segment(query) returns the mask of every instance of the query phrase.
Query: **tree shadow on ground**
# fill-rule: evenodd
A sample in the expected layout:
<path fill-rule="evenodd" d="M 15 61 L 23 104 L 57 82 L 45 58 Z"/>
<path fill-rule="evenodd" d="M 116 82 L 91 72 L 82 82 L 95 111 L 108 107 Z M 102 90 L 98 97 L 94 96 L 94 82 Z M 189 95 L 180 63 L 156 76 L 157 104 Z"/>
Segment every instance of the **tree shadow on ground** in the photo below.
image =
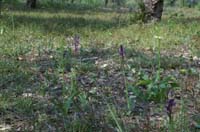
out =
<path fill-rule="evenodd" d="M 200 17 L 179 17 L 181 18 L 177 17 L 173 17 L 175 18 L 169 18 L 162 20 L 162 23 L 166 23 L 164 24 L 171 22 L 169 21 L 179 24 L 189 25 L 193 23 L 199 23 L 200 21 Z"/>
<path fill-rule="evenodd" d="M 78 30 L 84 28 L 95 30 L 104 31 L 102 30 L 107 30 L 111 28 L 117 28 L 125 26 L 129 23 L 125 21 L 127 20 L 120 20 L 120 23 L 116 20 L 114 18 L 110 20 L 105 20 L 97 18 L 87 18 L 80 16 L 64 16 L 66 17 L 59 16 L 54 15 L 56 16 L 44 17 L 38 16 L 18 15 L 14 15 L 13 18 L 14 18 L 15 28 L 17 28 L 23 26 L 32 27 L 30 26 L 37 27 L 41 30 L 46 33 L 55 33 L 62 34 L 64 33 L 70 29 L 76 29 Z M 12 25 L 12 21 L 10 20 L 11 16 L 6 14 L 2 16 L 2 21 L 4 21 L 8 26 L 11 25 Z"/>
<path fill-rule="evenodd" d="M 183 25 L 188 25 L 192 23 L 199 23 L 200 21 L 200 17 L 190 17 L 188 18 L 175 18 L 174 21 L 178 23 L 185 24 Z"/>
<path fill-rule="evenodd" d="M 3 5 L 13 11 L 31 12 L 47 12 L 51 13 L 64 12 L 78 14 L 84 14 L 92 12 L 103 13 L 117 13 L 118 10 L 119 12 L 118 8 L 114 7 L 104 7 L 106 6 L 99 4 L 101 5 L 94 5 L 84 4 L 74 3 L 74 4 L 63 2 L 65 3 L 59 3 L 53 2 L 49 3 L 51 2 L 44 4 L 46 3 L 38 3 L 36 9 L 31 9 L 26 7 L 26 3 L 20 2 L 16 2 L 12 4 L 13 3 L 6 3 L 6 1 Z M 128 8 L 127 7 L 125 12 L 129 12 Z"/>

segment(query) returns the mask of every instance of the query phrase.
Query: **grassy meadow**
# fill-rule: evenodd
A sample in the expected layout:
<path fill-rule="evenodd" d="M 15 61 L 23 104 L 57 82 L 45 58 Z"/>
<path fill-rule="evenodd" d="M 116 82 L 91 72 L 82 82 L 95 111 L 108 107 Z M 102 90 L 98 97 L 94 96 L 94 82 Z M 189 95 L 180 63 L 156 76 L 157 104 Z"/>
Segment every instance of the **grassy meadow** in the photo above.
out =
<path fill-rule="evenodd" d="M 0 18 L 0 131 L 32 131 L 89 132 L 99 131 L 108 132 L 179 132 L 196 132 L 200 131 L 200 85 L 199 77 L 200 69 L 200 9 L 196 8 L 180 7 L 165 7 L 162 21 L 158 23 L 144 23 L 136 19 L 140 16 L 135 12 L 130 12 L 125 9 L 107 8 L 103 8 L 77 4 L 59 8 L 49 8 L 40 6 L 39 8 L 34 10 L 26 9 L 18 3 L 19 5 L 15 7 L 7 5 L 2 10 Z M 123 53 L 118 54 L 120 46 Z M 168 104 L 170 99 L 174 101 L 172 104 Z"/>

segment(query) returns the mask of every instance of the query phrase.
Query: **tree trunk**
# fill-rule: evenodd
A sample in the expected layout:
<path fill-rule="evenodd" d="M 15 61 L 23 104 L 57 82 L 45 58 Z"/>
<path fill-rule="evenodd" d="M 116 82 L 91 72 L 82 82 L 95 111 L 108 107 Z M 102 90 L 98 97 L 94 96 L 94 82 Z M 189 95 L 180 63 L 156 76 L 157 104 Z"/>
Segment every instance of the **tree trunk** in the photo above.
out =
<path fill-rule="evenodd" d="M 196 0 L 188 0 L 188 6 L 190 7 L 194 7 L 196 3 Z"/>
<path fill-rule="evenodd" d="M 143 0 L 144 2 L 145 8 L 145 12 L 146 18 L 147 20 L 151 20 L 160 21 L 161 19 L 163 10 L 164 0 Z"/>
<path fill-rule="evenodd" d="M 0 14 L 1 16 L 2 4 L 2 0 L 0 0 Z"/>
<path fill-rule="evenodd" d="M 36 2 L 37 4 L 36 0 L 27 0 L 27 3 L 26 4 L 28 8 L 36 8 Z"/>
<path fill-rule="evenodd" d="M 120 0 L 116 0 L 117 6 L 120 6 L 121 5 L 121 1 Z"/>
<path fill-rule="evenodd" d="M 176 1 L 177 0 L 170 0 L 169 2 L 170 6 L 174 6 Z"/>
<path fill-rule="evenodd" d="M 105 6 L 109 5 L 108 4 L 108 0 L 105 0 Z"/>

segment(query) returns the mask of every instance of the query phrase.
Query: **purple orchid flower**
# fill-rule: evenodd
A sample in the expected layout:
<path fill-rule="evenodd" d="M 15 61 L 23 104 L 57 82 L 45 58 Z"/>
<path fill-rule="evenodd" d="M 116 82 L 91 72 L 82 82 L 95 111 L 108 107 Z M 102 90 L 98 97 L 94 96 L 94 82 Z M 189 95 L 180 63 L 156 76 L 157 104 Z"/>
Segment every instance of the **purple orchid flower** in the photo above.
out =
<path fill-rule="evenodd" d="M 78 52 L 80 44 L 80 37 L 81 36 L 75 35 L 73 39 L 74 50 L 76 54 Z"/>
<path fill-rule="evenodd" d="M 167 102 L 166 108 L 168 116 L 169 116 L 169 120 L 172 121 L 172 115 L 173 111 L 172 111 L 174 106 L 176 105 L 175 100 L 173 99 L 169 99 Z"/>
<path fill-rule="evenodd" d="M 125 57 L 125 50 L 123 46 L 124 45 L 120 45 L 119 51 L 119 55 L 123 58 Z"/>

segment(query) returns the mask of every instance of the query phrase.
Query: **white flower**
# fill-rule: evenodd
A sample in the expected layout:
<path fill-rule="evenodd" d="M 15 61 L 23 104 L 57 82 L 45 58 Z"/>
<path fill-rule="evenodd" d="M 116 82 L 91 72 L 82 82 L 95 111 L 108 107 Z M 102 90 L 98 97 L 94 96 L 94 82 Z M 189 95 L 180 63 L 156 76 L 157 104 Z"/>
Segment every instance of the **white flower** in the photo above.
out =
<path fill-rule="evenodd" d="M 164 39 L 162 38 L 164 37 L 160 36 L 155 35 L 154 38 L 157 39 Z"/>

